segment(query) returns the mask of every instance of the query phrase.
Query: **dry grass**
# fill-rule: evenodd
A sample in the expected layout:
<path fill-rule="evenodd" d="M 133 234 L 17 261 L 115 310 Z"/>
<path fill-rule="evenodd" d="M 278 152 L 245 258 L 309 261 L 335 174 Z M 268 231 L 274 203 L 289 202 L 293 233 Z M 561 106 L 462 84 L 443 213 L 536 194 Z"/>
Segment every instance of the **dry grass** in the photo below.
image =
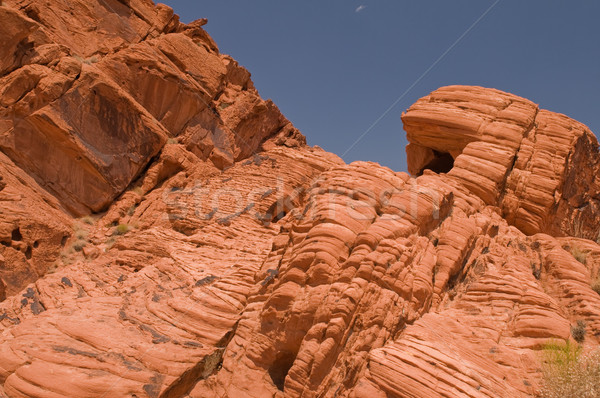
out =
<path fill-rule="evenodd" d="M 134 205 L 132 206 L 128 209 L 127 214 L 129 216 L 133 216 L 135 213 L 136 208 L 137 210 L 137 205 Z"/>
<path fill-rule="evenodd" d="M 114 244 L 116 240 L 115 240 L 114 236 L 109 238 L 108 238 L 105 243 L 105 251 L 107 251 L 111 249 Z"/>
<path fill-rule="evenodd" d="M 596 293 L 600 294 L 600 277 L 598 277 L 592 282 L 591 287 Z"/>
<path fill-rule="evenodd" d="M 576 342 L 581 343 L 584 341 L 586 333 L 586 325 L 585 321 L 581 320 L 576 321 L 576 325 L 571 327 L 571 333 L 573 338 Z"/>
<path fill-rule="evenodd" d="M 130 231 L 131 229 L 131 227 L 127 224 L 120 224 L 114 229 L 113 234 L 114 235 L 123 235 Z"/>
<path fill-rule="evenodd" d="M 571 253 L 576 260 L 583 264 L 586 264 L 587 260 L 587 253 L 582 251 L 577 247 L 573 246 L 571 249 Z"/>
<path fill-rule="evenodd" d="M 88 242 L 80 239 L 80 240 L 75 241 L 72 246 L 73 250 L 74 250 L 77 252 L 78 252 L 82 251 L 85 246 L 86 246 Z"/>
<path fill-rule="evenodd" d="M 90 225 L 94 225 L 96 221 L 92 216 L 87 216 L 83 217 L 79 220 L 85 224 Z"/>
<path fill-rule="evenodd" d="M 544 349 L 543 386 L 538 395 L 541 398 L 595 398 L 600 397 L 600 352 L 595 352 L 586 354 L 582 353 L 581 346 L 573 344 L 561 342 L 548 344 Z"/>
<path fill-rule="evenodd" d="M 86 240 L 88 236 L 88 231 L 87 231 L 83 229 L 76 229 L 74 233 L 75 238 L 78 240 Z"/>

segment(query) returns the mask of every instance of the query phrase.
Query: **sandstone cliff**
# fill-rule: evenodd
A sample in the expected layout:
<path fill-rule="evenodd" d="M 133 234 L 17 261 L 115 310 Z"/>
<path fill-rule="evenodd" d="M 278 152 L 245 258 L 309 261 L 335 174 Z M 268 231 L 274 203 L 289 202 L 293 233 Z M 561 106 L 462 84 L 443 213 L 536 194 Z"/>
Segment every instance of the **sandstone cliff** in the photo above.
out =
<path fill-rule="evenodd" d="M 345 163 L 335 155 L 310 146 L 272 102 L 260 99 L 247 71 L 223 53 L 203 29 L 204 20 L 183 25 L 168 7 L 143 0 L 42 1 L 4 0 L 0 16 L 0 128 L 0 397 L 532 397 L 540 388 L 540 348 L 549 341 L 571 339 L 571 326 L 583 319 L 586 323 L 585 347 L 597 347 L 600 334 L 600 295 L 590 287 L 599 276 L 600 156 L 597 139 L 584 124 L 544 109 L 525 99 L 493 89 L 461 86 L 444 87 L 417 101 L 402 117 L 408 140 L 409 175 L 366 162 Z"/>

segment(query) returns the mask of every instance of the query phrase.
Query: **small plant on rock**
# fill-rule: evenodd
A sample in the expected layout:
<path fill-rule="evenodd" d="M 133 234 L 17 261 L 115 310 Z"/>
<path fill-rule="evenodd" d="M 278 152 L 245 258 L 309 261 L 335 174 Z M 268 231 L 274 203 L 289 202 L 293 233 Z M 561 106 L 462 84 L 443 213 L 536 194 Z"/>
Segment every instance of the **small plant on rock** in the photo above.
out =
<path fill-rule="evenodd" d="M 90 225 L 94 225 L 95 221 L 93 217 L 91 216 L 86 216 L 82 218 L 79 220 L 85 224 Z"/>
<path fill-rule="evenodd" d="M 571 327 L 571 333 L 573 338 L 576 342 L 581 343 L 585 340 L 586 329 L 586 325 L 585 321 L 581 320 L 576 321 L 576 325 Z"/>
<path fill-rule="evenodd" d="M 115 240 L 114 236 L 109 238 L 108 238 L 105 243 L 105 248 L 104 250 L 105 252 L 111 249 L 114 244 L 116 240 Z"/>
<path fill-rule="evenodd" d="M 88 242 L 84 240 L 80 239 L 80 240 L 75 241 L 72 246 L 73 250 L 74 250 L 77 252 L 78 252 L 82 251 L 85 246 L 86 246 Z"/>
<path fill-rule="evenodd" d="M 137 195 L 141 197 L 142 196 L 144 195 L 144 192 L 141 186 L 136 186 L 138 187 L 133 188 L 133 192 L 137 194 Z"/>
<path fill-rule="evenodd" d="M 572 247 L 571 249 L 571 253 L 576 260 L 583 264 L 586 264 L 587 260 L 587 254 L 588 253 L 584 252 L 577 247 Z"/>
<path fill-rule="evenodd" d="M 123 235 L 130 231 L 131 227 L 127 224 L 118 224 L 120 225 L 116 226 L 114 232 L 113 230 L 113 235 Z"/>
<path fill-rule="evenodd" d="M 75 236 L 77 240 L 86 240 L 88 236 L 88 232 L 86 230 L 82 229 L 76 229 L 74 235 Z"/>
<path fill-rule="evenodd" d="M 134 205 L 130 207 L 129 208 L 127 212 L 128 217 L 129 216 L 133 216 L 137 207 L 138 206 Z"/>
<path fill-rule="evenodd" d="M 592 290 L 593 290 L 597 293 L 600 294 L 600 276 L 599 276 L 592 282 L 591 286 Z"/>

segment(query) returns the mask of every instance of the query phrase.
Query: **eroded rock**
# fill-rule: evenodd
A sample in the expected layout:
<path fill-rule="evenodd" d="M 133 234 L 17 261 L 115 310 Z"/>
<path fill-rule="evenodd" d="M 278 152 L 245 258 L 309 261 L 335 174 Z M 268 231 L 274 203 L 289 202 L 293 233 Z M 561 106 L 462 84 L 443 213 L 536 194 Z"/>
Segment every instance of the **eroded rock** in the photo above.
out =
<path fill-rule="evenodd" d="M 598 143 L 587 127 L 565 116 L 543 110 L 530 101 L 498 90 L 461 86 L 444 87 L 416 102 L 403 116 L 408 139 L 408 176 L 369 162 L 343 163 L 337 156 L 306 145 L 305 139 L 271 102 L 260 99 L 247 71 L 220 50 L 202 27 L 206 19 L 184 26 L 168 7 L 145 1 L 40 2 L 9 0 L 0 7 L 7 39 L 0 53 L 0 201 L 0 395 L 10 397 L 461 397 L 532 397 L 540 387 L 540 349 L 550 341 L 571 339 L 571 326 L 582 320 L 586 322 L 585 349 L 596 348 L 600 331 L 600 296 L 590 286 L 600 277 Z"/>

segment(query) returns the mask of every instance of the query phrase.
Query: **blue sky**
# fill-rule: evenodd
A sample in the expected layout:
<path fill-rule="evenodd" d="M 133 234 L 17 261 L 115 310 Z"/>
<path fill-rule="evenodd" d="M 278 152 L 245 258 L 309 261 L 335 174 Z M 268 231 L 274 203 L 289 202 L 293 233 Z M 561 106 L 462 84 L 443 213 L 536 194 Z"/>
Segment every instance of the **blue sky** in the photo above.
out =
<path fill-rule="evenodd" d="M 230 54 L 251 72 L 255 85 L 263 97 L 273 99 L 288 119 L 305 134 L 310 145 L 318 145 L 343 157 L 345 161 L 364 160 L 374 161 L 398 171 L 406 169 L 405 139 L 400 116 L 414 101 L 441 86 L 456 84 L 470 84 L 496 88 L 529 98 L 543 108 L 563 113 L 588 125 L 597 135 L 600 131 L 600 1 L 588 0 L 444 0 L 405 1 L 401 0 L 214 0 L 208 1 L 166 0 L 184 22 L 208 17 L 206 28 L 224 53 Z M 409 92 L 365 135 L 365 131 L 410 88 Z M 418 80 L 447 50 L 446 55 Z M 465 34 L 480 17 L 479 22 Z M 462 39 L 448 51 L 463 34 Z"/>

